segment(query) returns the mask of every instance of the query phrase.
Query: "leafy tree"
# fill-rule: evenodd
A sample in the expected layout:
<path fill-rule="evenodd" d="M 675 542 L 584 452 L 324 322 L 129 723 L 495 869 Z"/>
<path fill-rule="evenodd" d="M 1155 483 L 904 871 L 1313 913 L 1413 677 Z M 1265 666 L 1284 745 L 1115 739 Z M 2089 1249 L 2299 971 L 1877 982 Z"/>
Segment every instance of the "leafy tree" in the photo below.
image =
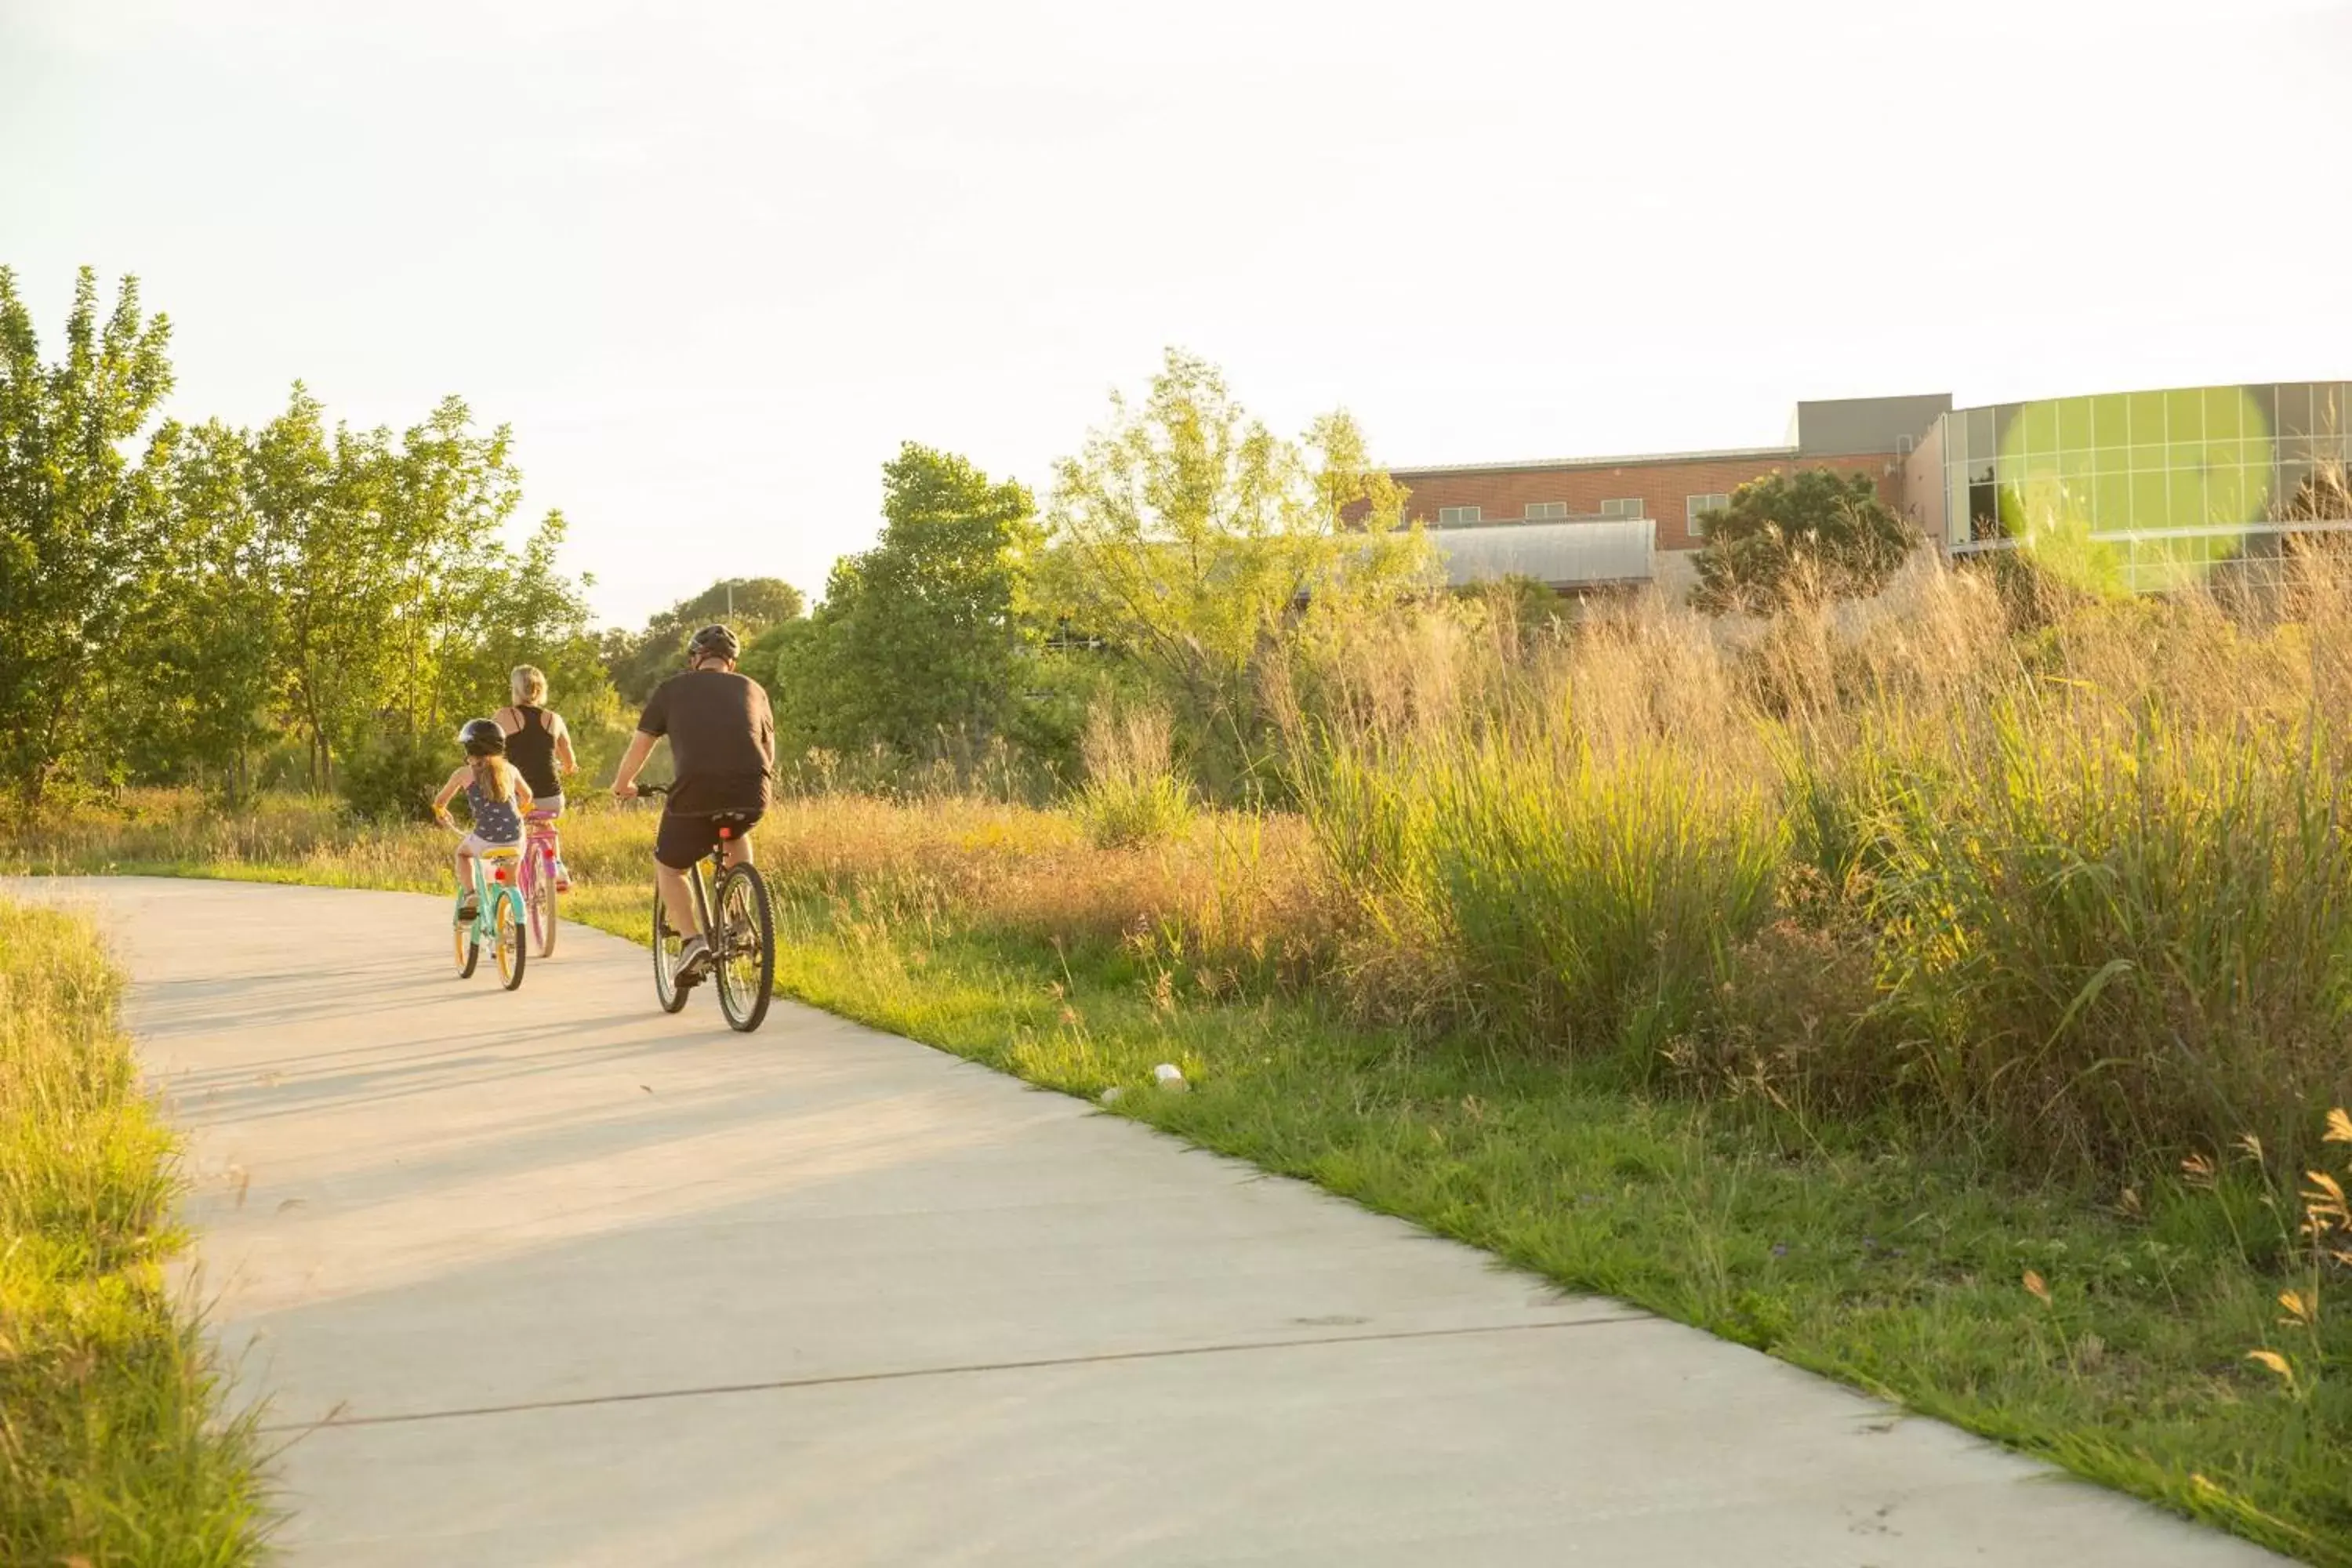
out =
<path fill-rule="evenodd" d="M 247 481 L 253 453 L 248 435 L 215 421 L 192 428 L 168 424 L 157 438 L 163 458 L 155 499 L 163 515 L 161 567 L 144 613 L 128 630 L 110 684 L 109 705 L 124 719 L 125 761 L 133 776 L 176 781 L 194 774 L 209 776 L 235 799 L 250 792 L 250 758 L 271 738 L 279 677 L 280 606 L 270 539 L 252 504 Z"/>
<path fill-rule="evenodd" d="M 551 698 L 569 717 L 617 711 L 584 595 L 593 579 L 568 577 L 558 569 L 557 554 L 567 530 L 562 512 L 550 510 L 517 552 L 499 543 L 478 552 L 451 573 L 450 595 L 457 624 L 471 635 L 453 647 L 442 668 L 441 717 L 474 716 L 505 703 L 510 669 L 523 663 L 537 665 L 548 678 Z"/>
<path fill-rule="evenodd" d="M 795 760 L 813 751 L 863 757 L 880 749 L 884 763 L 971 755 L 1015 731 L 1032 685 L 1037 639 L 1021 611 L 1025 572 L 1039 538 L 1030 494 L 1015 481 L 993 481 L 964 458 L 909 443 L 884 468 L 886 527 L 873 550 L 836 561 L 823 604 L 806 619 L 773 626 L 748 648 L 742 667 L 769 687 L 776 714 L 781 755 Z"/>
<path fill-rule="evenodd" d="M 563 521 L 551 512 L 516 553 L 504 540 L 521 487 L 506 427 L 478 435 L 463 401 L 448 398 L 395 444 L 388 429 L 326 434 L 321 406 L 299 385 L 288 410 L 256 437 L 247 474 L 252 503 L 268 540 L 280 610 L 284 706 L 304 736 L 314 785 L 335 782 L 337 758 L 359 750 L 404 753 L 462 717 L 485 711 L 504 700 L 507 670 L 516 662 L 540 663 L 558 687 L 591 703 L 604 686 L 581 589 L 554 567 Z"/>
<path fill-rule="evenodd" d="M 605 666 L 613 684 L 625 700 L 636 705 L 646 700 L 658 683 L 682 668 L 687 642 L 698 628 L 715 622 L 728 623 L 747 644 L 768 628 L 801 617 L 806 605 L 803 594 L 790 584 L 773 577 L 722 579 L 698 595 L 655 614 L 641 633 L 607 632 L 603 645 Z"/>
<path fill-rule="evenodd" d="M 1014 481 L 995 482 L 964 458 L 908 443 L 884 468 L 886 526 L 875 549 L 836 563 L 819 619 L 826 645 L 814 662 L 830 677 L 824 718 L 836 747 L 884 745 L 902 754 L 920 753 L 944 734 L 974 741 L 1000 731 L 1018 694 L 1020 668 L 1031 641 L 1015 610 L 1024 572 L 1036 543 L 1034 504 L 1026 489 Z"/>
<path fill-rule="evenodd" d="M 1914 531 L 1882 500 L 1871 476 L 1816 468 L 1790 476 L 1777 471 L 1737 488 L 1727 507 L 1703 515 L 1708 539 L 1696 560 L 1700 582 L 1692 602 L 1707 613 L 1768 613 L 1794 592 L 1818 592 L 1835 597 L 1869 597 L 1885 585 L 1917 542 Z"/>
<path fill-rule="evenodd" d="M 389 675 L 388 629 L 404 576 L 382 521 L 392 459 L 387 433 L 326 432 L 323 406 L 298 383 L 287 410 L 257 433 L 248 476 L 252 501 L 267 536 L 281 606 L 282 640 L 278 650 L 286 710 L 305 741 L 309 774 L 314 788 L 331 784 L 337 750 L 362 731 L 354 716 L 366 712 Z"/>
<path fill-rule="evenodd" d="M 826 746 L 829 725 L 824 707 L 835 689 L 829 659 L 832 647 L 822 606 L 814 616 L 779 622 L 760 634 L 745 648 L 738 668 L 765 687 L 770 693 L 780 761 L 814 747 Z"/>
<path fill-rule="evenodd" d="M 121 280 L 113 310 L 101 322 L 96 273 L 84 268 L 79 275 L 60 362 L 43 364 L 34 325 L 10 270 L 0 267 L 0 781 L 34 799 L 90 734 L 93 701 L 119 639 L 151 594 L 160 553 L 152 492 L 159 456 L 151 443 L 146 458 L 135 462 L 129 451 L 172 385 L 166 317 L 142 315 L 136 279 Z"/>
<path fill-rule="evenodd" d="M 485 711 L 503 698 L 508 667 L 527 660 L 548 669 L 575 711 L 612 708 L 580 587 L 555 566 L 563 521 L 552 512 L 517 550 L 506 537 L 521 490 L 506 427 L 478 432 L 464 402 L 447 398 L 396 440 L 389 429 L 329 431 L 322 406 L 297 383 L 286 411 L 257 432 L 167 422 L 133 452 L 170 384 L 164 319 L 142 319 L 132 279 L 101 327 L 95 277 L 81 273 L 60 363 L 45 365 L 12 274 L 0 268 L 0 781 L 30 796 L 69 768 L 84 778 L 211 778 L 239 793 L 249 784 L 249 759 L 282 721 L 300 734 L 314 785 L 335 783 L 341 758 L 369 753 L 395 784 L 444 749 L 436 732 L 457 714 Z"/>
<path fill-rule="evenodd" d="M 1252 667 L 1269 648 L 1432 585 L 1435 558 L 1419 531 L 1402 524 L 1404 492 L 1370 462 L 1361 431 L 1344 412 L 1319 418 L 1297 444 L 1277 437 L 1234 401 L 1219 372 L 1203 361 L 1171 349 L 1139 407 L 1114 395 L 1111 421 L 1059 466 L 1050 510 L 1051 543 L 1040 577 L 1041 604 L 1068 627 L 1106 640 L 1148 669 L 1196 732 L 1237 725 Z"/>

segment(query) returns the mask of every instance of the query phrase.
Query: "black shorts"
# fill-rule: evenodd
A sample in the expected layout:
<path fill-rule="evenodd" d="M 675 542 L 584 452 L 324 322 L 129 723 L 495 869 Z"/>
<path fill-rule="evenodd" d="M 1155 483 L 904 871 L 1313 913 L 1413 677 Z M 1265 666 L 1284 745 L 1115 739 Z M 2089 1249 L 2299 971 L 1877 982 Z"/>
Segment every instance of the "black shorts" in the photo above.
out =
<path fill-rule="evenodd" d="M 728 829 L 724 837 L 740 837 L 749 833 L 763 814 L 758 810 L 702 815 L 681 815 L 666 811 L 660 820 L 653 854 L 659 864 L 677 871 L 686 871 L 721 843 L 722 828 Z"/>

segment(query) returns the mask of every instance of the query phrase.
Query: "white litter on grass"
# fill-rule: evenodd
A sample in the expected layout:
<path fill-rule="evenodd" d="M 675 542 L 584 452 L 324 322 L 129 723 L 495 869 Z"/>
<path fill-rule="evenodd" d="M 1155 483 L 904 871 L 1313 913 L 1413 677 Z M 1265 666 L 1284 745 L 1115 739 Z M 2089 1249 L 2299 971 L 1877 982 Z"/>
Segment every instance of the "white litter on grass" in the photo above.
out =
<path fill-rule="evenodd" d="M 1160 1089 L 1175 1092 L 1183 1092 L 1189 1088 L 1181 1071 L 1174 1064 L 1161 1063 L 1154 1068 L 1154 1078 Z"/>
<path fill-rule="evenodd" d="M 1098 1097 L 1100 1103 L 1106 1106 L 1114 1104 L 1123 1096 L 1123 1089 L 1118 1086 L 1113 1086 L 1104 1089 Z"/>

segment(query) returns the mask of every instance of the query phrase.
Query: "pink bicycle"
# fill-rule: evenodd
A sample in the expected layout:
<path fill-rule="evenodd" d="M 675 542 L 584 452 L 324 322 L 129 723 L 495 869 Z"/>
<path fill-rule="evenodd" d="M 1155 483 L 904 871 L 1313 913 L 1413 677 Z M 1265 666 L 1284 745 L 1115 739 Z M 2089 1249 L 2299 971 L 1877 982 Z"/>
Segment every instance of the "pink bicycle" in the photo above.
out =
<path fill-rule="evenodd" d="M 552 955 L 559 930 L 558 905 L 560 889 L 560 840 L 553 815 L 533 811 L 526 817 L 526 841 L 519 872 L 520 887 L 537 956 L 543 958 Z"/>

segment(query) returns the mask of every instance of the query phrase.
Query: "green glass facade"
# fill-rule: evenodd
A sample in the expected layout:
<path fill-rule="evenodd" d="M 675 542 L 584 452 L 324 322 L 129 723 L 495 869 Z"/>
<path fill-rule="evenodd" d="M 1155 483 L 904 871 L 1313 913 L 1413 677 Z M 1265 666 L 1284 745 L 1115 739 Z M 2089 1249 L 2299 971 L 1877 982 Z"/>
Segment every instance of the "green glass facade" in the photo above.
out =
<path fill-rule="evenodd" d="M 2283 518 L 2312 515 L 2313 502 L 2352 465 L 2352 382 L 2230 385 L 2090 395 L 1955 410 L 1942 418 L 1947 541 L 1958 550 L 2002 539 L 2093 549 L 2125 564 L 2137 587 L 2163 585 L 2139 580 L 2147 566 L 2192 568 L 2236 557 Z"/>

